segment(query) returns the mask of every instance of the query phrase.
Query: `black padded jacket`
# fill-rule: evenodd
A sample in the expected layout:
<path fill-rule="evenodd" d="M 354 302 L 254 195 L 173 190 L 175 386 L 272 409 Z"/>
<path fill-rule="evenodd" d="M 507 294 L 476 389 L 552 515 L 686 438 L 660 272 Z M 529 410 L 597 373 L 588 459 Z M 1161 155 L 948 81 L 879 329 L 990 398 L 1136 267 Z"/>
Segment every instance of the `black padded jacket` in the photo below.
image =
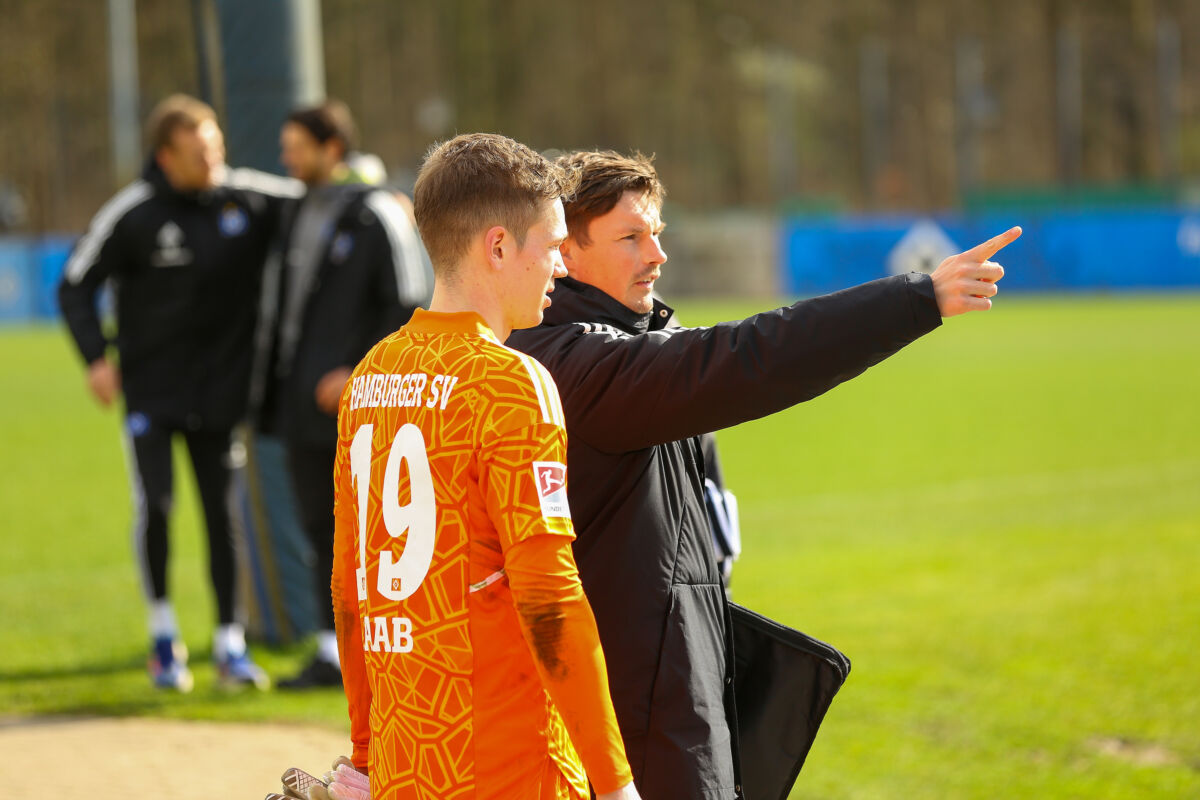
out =
<path fill-rule="evenodd" d="M 672 311 L 657 301 L 651 313 L 637 314 L 596 288 L 568 278 L 559 280 L 541 326 L 513 333 L 507 344 L 538 358 L 550 371 L 562 397 L 568 434 L 568 497 L 577 537 L 574 549 L 582 582 L 593 609 L 606 656 L 613 701 L 637 787 L 644 800 L 740 797 L 741 792 L 732 698 L 733 661 L 729 608 L 713 559 L 703 493 L 704 463 L 698 436 L 781 410 L 812 398 L 857 375 L 941 324 L 930 277 L 913 273 L 880 280 L 710 328 L 665 328 Z"/>

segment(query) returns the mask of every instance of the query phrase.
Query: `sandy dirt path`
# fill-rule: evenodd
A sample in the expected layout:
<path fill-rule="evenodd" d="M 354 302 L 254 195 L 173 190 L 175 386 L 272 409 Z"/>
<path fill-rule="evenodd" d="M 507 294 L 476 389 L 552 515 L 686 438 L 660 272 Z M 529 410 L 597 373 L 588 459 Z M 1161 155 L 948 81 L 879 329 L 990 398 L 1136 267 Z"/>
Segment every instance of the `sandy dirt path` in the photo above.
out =
<path fill-rule="evenodd" d="M 348 735 L 330 729 L 289 725 L 220 723 L 137 718 L 42 718 L 0 718 L 0 752 L 15 778 L 5 782 L 8 796 L 24 800 L 61 799 L 122 800 L 141 797 L 168 800 L 261 800 L 267 792 L 280 790 L 279 777 L 288 766 L 296 766 L 318 775 L 328 770 L 334 758 L 349 749 Z"/>

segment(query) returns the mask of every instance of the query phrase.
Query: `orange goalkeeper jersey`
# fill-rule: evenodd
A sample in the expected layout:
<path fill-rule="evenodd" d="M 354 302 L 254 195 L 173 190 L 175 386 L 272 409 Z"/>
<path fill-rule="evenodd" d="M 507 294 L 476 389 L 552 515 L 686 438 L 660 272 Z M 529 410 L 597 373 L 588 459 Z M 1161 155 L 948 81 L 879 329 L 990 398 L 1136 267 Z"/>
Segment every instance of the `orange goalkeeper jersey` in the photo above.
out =
<path fill-rule="evenodd" d="M 632 780 L 609 697 L 604 661 L 591 612 L 582 592 L 570 547 L 574 535 L 566 499 L 565 434 L 557 390 L 547 371 L 532 358 L 503 346 L 479 316 L 472 313 L 443 314 L 418 310 L 410 323 L 375 346 L 355 370 L 341 398 L 337 457 L 333 594 L 356 765 L 369 767 L 373 800 L 476 798 L 586 798 L 588 776 L 597 792 L 611 791 Z"/>

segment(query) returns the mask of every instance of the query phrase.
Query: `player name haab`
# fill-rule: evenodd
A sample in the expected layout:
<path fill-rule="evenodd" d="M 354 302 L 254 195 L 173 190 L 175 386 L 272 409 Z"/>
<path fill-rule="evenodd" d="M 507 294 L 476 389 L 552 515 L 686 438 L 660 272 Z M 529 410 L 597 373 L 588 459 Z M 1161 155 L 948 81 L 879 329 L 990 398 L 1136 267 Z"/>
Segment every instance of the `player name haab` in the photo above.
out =
<path fill-rule="evenodd" d="M 350 409 L 389 407 L 412 407 L 423 406 L 430 409 L 444 410 L 459 377 L 439 374 L 431 377 L 424 373 L 415 372 L 406 374 L 367 374 L 356 377 L 353 381 L 351 389 Z"/>

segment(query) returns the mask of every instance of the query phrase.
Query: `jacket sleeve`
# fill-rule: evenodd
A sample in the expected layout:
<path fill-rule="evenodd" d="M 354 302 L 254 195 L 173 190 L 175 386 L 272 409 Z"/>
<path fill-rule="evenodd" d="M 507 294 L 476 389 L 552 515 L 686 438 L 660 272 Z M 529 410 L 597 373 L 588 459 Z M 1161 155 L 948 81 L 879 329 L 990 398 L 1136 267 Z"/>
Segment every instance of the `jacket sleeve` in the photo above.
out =
<path fill-rule="evenodd" d="M 354 257 L 367 259 L 367 267 L 375 269 L 378 322 L 371 332 L 371 341 L 363 343 L 362 352 L 406 323 L 418 306 L 428 307 L 432 291 L 432 275 L 423 257 L 419 238 L 413 225 L 396 199 L 384 190 L 370 191 L 364 200 L 364 208 L 376 221 L 364 231 L 368 239 Z"/>
<path fill-rule="evenodd" d="M 631 336 L 607 326 L 580 324 L 532 330 L 521 340 L 533 343 L 528 352 L 548 366 L 561 390 L 570 434 L 603 452 L 628 452 L 713 431 L 767 415 L 812 398 L 856 376 L 941 324 L 930 277 L 912 273 L 886 278 L 732 322 L 705 328 L 675 328 Z M 541 340 L 535 338 L 546 331 L 555 332 Z"/>
<path fill-rule="evenodd" d="M 144 181 L 135 181 L 112 198 L 93 218 L 86 233 L 77 242 L 66 264 L 58 290 L 59 306 L 72 337 L 85 363 L 89 364 L 104 356 L 108 344 L 96 307 L 97 294 L 106 280 L 126 267 L 129 257 L 125 221 L 127 214 L 152 195 L 152 189 Z"/>

